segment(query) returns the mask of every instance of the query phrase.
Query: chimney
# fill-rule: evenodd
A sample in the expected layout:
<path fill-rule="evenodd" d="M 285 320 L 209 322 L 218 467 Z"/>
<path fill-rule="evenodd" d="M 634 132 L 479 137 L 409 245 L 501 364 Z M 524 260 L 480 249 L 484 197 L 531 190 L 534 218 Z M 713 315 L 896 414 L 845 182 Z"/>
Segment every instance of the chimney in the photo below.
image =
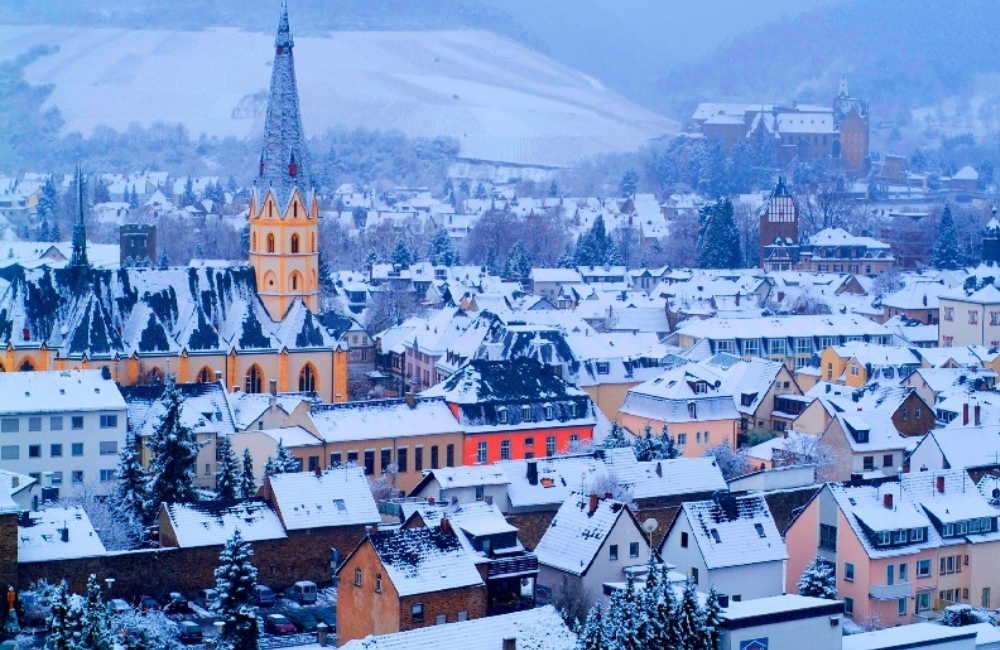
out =
<path fill-rule="evenodd" d="M 19 477 L 15 475 L 11 477 L 11 487 L 16 489 L 19 485 Z"/>
<path fill-rule="evenodd" d="M 427 500 L 428 504 L 433 506 L 434 504 L 435 506 L 435 498 L 433 497 L 428 497 Z"/>
<path fill-rule="evenodd" d="M 405 402 L 410 409 L 416 409 L 415 393 L 411 391 L 407 391 L 404 396 Z"/>
<path fill-rule="evenodd" d="M 28 328 L 23 328 L 23 337 L 24 341 L 29 341 L 31 340 L 30 329 Z"/>
<path fill-rule="evenodd" d="M 502 642 L 502 650 L 517 650 L 517 642 L 516 638 L 504 638 Z"/>
<path fill-rule="evenodd" d="M 269 382 L 269 392 L 271 396 L 277 396 L 277 380 L 272 378 Z"/>
<path fill-rule="evenodd" d="M 976 403 L 973 410 L 974 414 L 974 422 L 975 426 L 981 426 L 981 405 L 978 403 Z"/>
<path fill-rule="evenodd" d="M 735 295 L 735 305 L 738 306 L 740 305 L 740 295 L 738 291 L 737 292 Z"/>
<path fill-rule="evenodd" d="M 963 410 L 962 414 L 963 420 L 963 425 L 969 425 L 969 405 L 967 402 L 963 404 Z"/>
<path fill-rule="evenodd" d="M 883 504 L 886 509 L 893 510 L 893 494 L 888 492 L 883 495 Z"/>
<path fill-rule="evenodd" d="M 60 529 L 61 538 L 64 543 L 69 543 L 69 530 L 67 525 L 64 521 L 64 527 Z"/>
<path fill-rule="evenodd" d="M 527 468 L 526 476 L 529 484 L 533 486 L 538 484 L 538 478 L 537 461 L 533 460 L 528 460 L 526 464 Z"/>
<path fill-rule="evenodd" d="M 662 464 L 659 460 L 656 465 L 656 473 L 658 477 L 662 477 L 663 474 L 662 469 Z"/>
<path fill-rule="evenodd" d="M 487 505 L 492 505 L 493 503 L 493 496 L 491 495 L 484 495 L 484 500 Z"/>
<path fill-rule="evenodd" d="M 597 494 L 590 494 L 589 499 L 589 505 L 588 516 L 592 516 L 596 512 L 598 505 L 598 501 L 599 499 Z"/>
<path fill-rule="evenodd" d="M 942 494 L 945 493 L 945 478 L 942 474 L 942 476 L 936 476 L 936 488 L 938 492 Z"/>
<path fill-rule="evenodd" d="M 443 516 L 440 522 L 440 527 L 443 532 L 447 533 L 451 533 L 452 529 L 450 521 L 447 517 Z"/>
<path fill-rule="evenodd" d="M 231 388 L 231 393 L 235 394 L 240 392 L 240 387 L 237 385 L 233 385 Z"/>
<path fill-rule="evenodd" d="M 605 500 L 609 500 L 612 499 L 612 493 L 608 492 L 605 492 L 604 497 Z"/>

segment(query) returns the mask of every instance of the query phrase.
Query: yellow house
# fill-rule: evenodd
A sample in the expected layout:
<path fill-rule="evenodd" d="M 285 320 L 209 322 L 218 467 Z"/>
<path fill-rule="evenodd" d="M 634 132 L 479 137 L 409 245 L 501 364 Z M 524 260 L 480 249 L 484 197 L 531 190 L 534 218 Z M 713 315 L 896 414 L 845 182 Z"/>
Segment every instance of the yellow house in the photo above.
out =
<path fill-rule="evenodd" d="M 828 347 L 822 353 L 820 359 L 820 377 L 822 381 L 860 388 L 864 386 L 871 380 L 877 378 L 894 382 L 909 375 L 921 365 L 921 357 L 912 348 L 883 346 L 859 342 L 853 342 L 845 345 Z"/>

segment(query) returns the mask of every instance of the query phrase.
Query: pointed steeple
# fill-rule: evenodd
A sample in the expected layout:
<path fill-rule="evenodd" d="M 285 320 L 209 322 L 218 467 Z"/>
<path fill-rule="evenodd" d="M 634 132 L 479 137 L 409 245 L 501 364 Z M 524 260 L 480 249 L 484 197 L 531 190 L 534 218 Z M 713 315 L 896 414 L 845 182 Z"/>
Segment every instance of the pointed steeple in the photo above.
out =
<path fill-rule="evenodd" d="M 293 54 L 294 43 L 288 21 L 287 3 L 283 2 L 275 43 L 275 53 L 272 72 L 269 101 L 265 121 L 264 141 L 260 163 L 258 186 L 262 192 L 272 190 L 282 213 L 286 207 L 294 188 L 298 187 L 301 193 L 310 188 L 311 180 L 301 121 Z"/>
<path fill-rule="evenodd" d="M 841 77 L 839 85 L 838 97 L 849 97 L 849 94 L 847 78 L 847 73 L 843 72 Z"/>
<path fill-rule="evenodd" d="M 85 268 L 89 266 L 86 248 L 85 210 L 82 169 L 78 162 L 76 173 L 77 207 L 77 213 L 73 228 L 72 245 L 72 254 L 70 262 L 70 267 L 75 268 Z"/>

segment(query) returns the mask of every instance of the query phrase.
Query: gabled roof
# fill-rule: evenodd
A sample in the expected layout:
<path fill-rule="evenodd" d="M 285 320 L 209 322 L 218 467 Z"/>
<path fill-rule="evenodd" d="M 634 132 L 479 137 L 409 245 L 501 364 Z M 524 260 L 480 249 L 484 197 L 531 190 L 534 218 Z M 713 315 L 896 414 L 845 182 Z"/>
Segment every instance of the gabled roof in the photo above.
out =
<path fill-rule="evenodd" d="M 599 551 L 614 528 L 623 517 L 628 520 L 624 525 L 634 525 L 641 538 L 643 533 L 626 505 L 613 499 L 597 498 L 597 508 L 592 514 L 589 509 L 590 497 L 582 493 L 573 493 L 566 500 L 556 514 L 534 551 L 540 563 L 574 575 L 583 575 L 588 571 Z"/>
<path fill-rule="evenodd" d="M 953 428 L 946 431 L 932 430 L 919 442 L 918 447 L 926 445 L 937 446 L 949 467 L 953 469 L 969 469 L 1000 464 L 1000 425 Z"/>
<path fill-rule="evenodd" d="M 286 537 L 286 533 L 276 513 L 265 503 L 254 501 L 237 503 L 202 502 L 187 504 L 166 504 L 162 506 L 168 515 L 175 533 L 178 547 L 185 548 L 216 545 L 224 545 L 232 536 L 235 531 L 239 530 L 244 540 L 251 542 L 272 539 L 282 539 Z"/>
<path fill-rule="evenodd" d="M 619 448 L 605 451 L 605 464 L 622 485 L 627 486 L 631 491 L 633 499 L 641 499 L 712 492 L 727 490 L 727 484 L 720 469 L 712 457 L 696 458 L 681 458 L 670 460 L 637 462 L 632 448 Z"/>
<path fill-rule="evenodd" d="M 437 527 L 418 527 L 376 531 L 368 535 L 366 541 L 371 544 L 386 570 L 387 576 L 401 597 L 467 587 L 485 585 L 476 566 L 461 544 L 456 533 L 451 528 Z"/>
<path fill-rule="evenodd" d="M 412 494 L 418 494 L 422 486 L 426 484 L 431 478 L 436 479 L 442 489 L 452 489 L 491 485 L 505 485 L 510 482 L 507 476 L 499 465 L 478 465 L 470 466 L 449 467 L 426 470 L 420 484 L 413 490 Z"/>
<path fill-rule="evenodd" d="M 378 523 L 381 519 L 362 467 L 347 468 L 332 468 L 318 473 L 312 472 L 285 473 L 268 477 L 274 505 L 287 531 L 338 526 L 368 525 Z"/>
<path fill-rule="evenodd" d="M 25 373 L 9 372 L 0 373 L 0 410 L 7 415 L 62 411 L 123 411 L 127 405 L 114 381 L 102 378 L 101 370 L 75 370 L 71 371 L 41 371 Z"/>
<path fill-rule="evenodd" d="M 222 436 L 230 435 L 236 430 L 224 387 L 220 383 L 203 383 L 175 384 L 183 399 L 181 409 L 181 422 L 196 432 L 212 432 Z M 138 436 L 148 436 L 154 433 L 166 411 L 166 407 L 162 400 L 165 389 L 163 384 L 121 386 L 120 390 L 128 406 L 128 423 L 131 434 Z"/>
<path fill-rule="evenodd" d="M 574 491 L 581 491 L 586 489 L 594 473 L 603 468 L 603 463 L 595 458 L 593 454 L 578 454 L 580 455 L 561 456 L 533 459 L 537 469 L 537 479 L 533 484 L 528 477 L 527 469 L 530 461 L 522 460 L 502 462 L 495 465 L 504 472 L 509 481 L 507 489 L 508 500 L 513 508 L 555 507 L 564 503 Z"/>
<path fill-rule="evenodd" d="M 424 650 L 431 647 L 437 650 L 495 650 L 503 639 L 516 639 L 517 650 L 574 650 L 576 646 L 576 636 L 566 625 L 563 619 L 551 604 L 540 608 L 443 625 L 434 625 L 408 631 L 378 636 L 371 636 L 351 641 L 342 646 L 346 650 Z"/>
<path fill-rule="evenodd" d="M 471 359 L 443 382 L 425 391 L 423 395 L 429 397 L 441 396 L 449 403 L 465 405 L 529 401 L 533 402 L 583 397 L 587 394 L 568 383 L 533 359 L 525 358 L 517 358 L 509 360 L 493 361 L 482 359 Z"/>
<path fill-rule="evenodd" d="M 733 511 L 727 512 L 723 504 L 712 501 L 688 502 L 683 504 L 683 514 L 687 519 L 694 538 L 709 569 L 713 569 L 786 560 L 788 555 L 783 541 L 763 496 L 755 495 L 744 497 L 734 497 Z"/>
<path fill-rule="evenodd" d="M 19 524 L 17 532 L 18 538 L 17 561 L 22 562 L 35 562 L 101 556 L 107 552 L 86 513 L 80 508 L 65 508 L 51 507 L 38 512 L 30 513 L 29 518 L 31 525 L 26 527 Z"/>

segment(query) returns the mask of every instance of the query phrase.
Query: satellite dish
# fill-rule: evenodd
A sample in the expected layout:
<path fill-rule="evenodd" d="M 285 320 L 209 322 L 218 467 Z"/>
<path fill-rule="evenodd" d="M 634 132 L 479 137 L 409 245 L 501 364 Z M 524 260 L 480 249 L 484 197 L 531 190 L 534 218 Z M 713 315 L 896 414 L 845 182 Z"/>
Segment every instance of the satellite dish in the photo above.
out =
<path fill-rule="evenodd" d="M 658 527 L 658 523 L 656 519 L 652 518 L 647 518 L 642 524 L 642 530 L 648 534 L 652 534 L 655 530 L 656 531 Z"/>

